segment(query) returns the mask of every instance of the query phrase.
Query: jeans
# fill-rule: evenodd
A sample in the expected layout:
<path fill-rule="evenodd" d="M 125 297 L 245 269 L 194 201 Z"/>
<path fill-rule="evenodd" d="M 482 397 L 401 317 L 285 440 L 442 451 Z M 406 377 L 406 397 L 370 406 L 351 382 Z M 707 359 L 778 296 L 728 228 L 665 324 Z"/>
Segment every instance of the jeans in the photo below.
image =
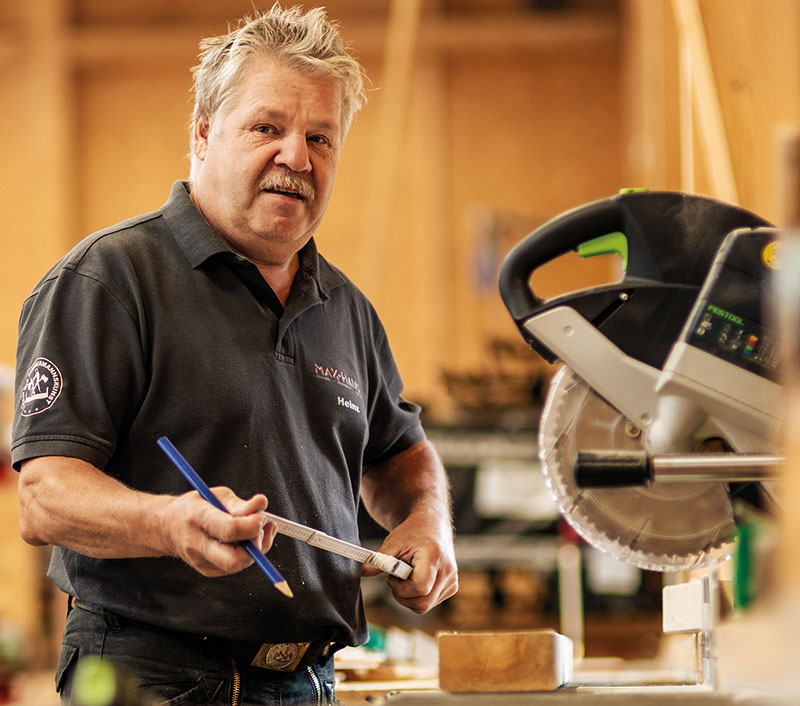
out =
<path fill-rule="evenodd" d="M 112 665 L 119 678 L 136 685 L 136 701 L 125 700 L 125 706 L 191 706 L 231 704 L 235 705 L 327 706 L 340 704 L 334 693 L 334 665 L 332 656 L 320 664 L 285 673 L 255 667 L 221 656 L 208 654 L 197 649 L 176 634 L 130 622 L 112 613 L 96 613 L 76 607 L 69 611 L 64 632 L 60 657 L 56 673 L 56 687 L 61 696 L 62 706 L 80 703 L 80 694 L 73 694 L 75 667 L 86 657 L 100 658 Z"/>

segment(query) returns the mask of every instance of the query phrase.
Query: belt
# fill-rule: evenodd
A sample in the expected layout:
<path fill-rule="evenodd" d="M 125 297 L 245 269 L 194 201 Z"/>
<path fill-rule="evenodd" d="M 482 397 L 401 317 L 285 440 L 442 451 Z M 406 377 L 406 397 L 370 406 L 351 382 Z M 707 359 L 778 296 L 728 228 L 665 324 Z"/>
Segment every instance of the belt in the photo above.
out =
<path fill-rule="evenodd" d="M 218 637 L 205 636 L 200 638 L 199 646 L 202 650 L 234 658 L 259 668 L 285 672 L 291 672 L 323 662 L 336 651 L 336 646 L 329 641 L 320 640 L 307 642 L 255 643 L 240 642 Z"/>
<path fill-rule="evenodd" d="M 326 640 L 301 642 L 260 643 L 240 641 L 212 636 L 197 635 L 154 625 L 122 616 L 103 608 L 85 604 L 71 597 L 70 605 L 91 613 L 102 616 L 107 624 L 118 628 L 125 624 L 129 624 L 146 629 L 166 634 L 191 645 L 201 651 L 243 662 L 255 667 L 284 672 L 291 672 L 324 662 L 343 645 Z"/>

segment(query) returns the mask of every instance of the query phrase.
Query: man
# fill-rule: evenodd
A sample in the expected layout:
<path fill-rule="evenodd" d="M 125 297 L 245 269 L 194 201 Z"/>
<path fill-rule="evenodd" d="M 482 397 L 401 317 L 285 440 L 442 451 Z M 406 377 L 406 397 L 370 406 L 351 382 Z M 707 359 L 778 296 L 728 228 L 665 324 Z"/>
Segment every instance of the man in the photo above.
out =
<path fill-rule="evenodd" d="M 347 278 L 318 255 L 312 236 L 326 211 L 343 139 L 363 96 L 362 72 L 321 10 L 284 10 L 277 6 L 226 35 L 204 41 L 195 75 L 196 103 L 192 122 L 190 183 L 176 182 L 164 207 L 92 235 L 77 246 L 44 277 L 24 305 L 20 325 L 13 461 L 20 474 L 20 527 L 26 542 L 55 545 L 48 576 L 72 598 L 56 678 L 63 703 L 69 702 L 76 660 L 96 653 L 134 674 L 143 689 L 170 703 L 333 703 L 333 651 L 366 640 L 359 564 L 276 534 L 264 509 L 356 543 L 358 499 L 389 532 L 380 550 L 414 566 L 409 580 L 386 579 L 397 602 L 421 614 L 457 591 L 447 484 L 442 468 L 418 421 L 418 408 L 401 398 L 402 385 L 383 329 L 372 307 Z M 230 514 L 218 510 L 191 490 L 155 444 L 166 434 L 214 490 Z M 238 543 L 250 538 L 266 553 L 294 592 L 293 599 L 277 592 Z"/>

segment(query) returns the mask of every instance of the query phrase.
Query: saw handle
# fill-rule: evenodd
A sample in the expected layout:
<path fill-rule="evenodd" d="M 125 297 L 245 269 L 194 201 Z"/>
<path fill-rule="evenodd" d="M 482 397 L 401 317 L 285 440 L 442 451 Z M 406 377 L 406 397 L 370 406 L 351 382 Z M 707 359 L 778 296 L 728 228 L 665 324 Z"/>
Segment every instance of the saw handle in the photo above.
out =
<path fill-rule="evenodd" d="M 532 291 L 530 284 L 531 274 L 539 267 L 592 239 L 618 231 L 625 233 L 625 216 L 617 196 L 590 203 L 566 212 L 540 226 L 514 247 L 505 258 L 499 273 L 499 287 L 502 298 L 517 325 L 529 318 L 542 308 L 545 302 Z"/>
<path fill-rule="evenodd" d="M 576 485 L 581 489 L 644 486 L 654 483 L 699 483 L 716 482 L 741 483 L 769 481 L 777 478 L 785 461 L 782 457 L 769 454 L 742 454 L 730 452 L 719 453 L 651 455 L 644 451 L 586 451 L 577 453 L 574 469 Z"/>
<path fill-rule="evenodd" d="M 647 485 L 652 480 L 652 472 L 649 455 L 645 452 L 626 452 L 605 451 L 601 452 L 578 452 L 574 467 L 575 481 L 578 488 L 615 488 Z"/>

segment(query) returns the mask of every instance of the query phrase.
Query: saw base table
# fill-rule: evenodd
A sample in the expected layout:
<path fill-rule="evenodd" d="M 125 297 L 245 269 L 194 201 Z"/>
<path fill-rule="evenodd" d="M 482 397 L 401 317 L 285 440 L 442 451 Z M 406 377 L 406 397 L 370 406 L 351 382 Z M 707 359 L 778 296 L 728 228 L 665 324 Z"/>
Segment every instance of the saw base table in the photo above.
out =
<path fill-rule="evenodd" d="M 388 694 L 382 702 L 387 706 L 497 706 L 796 706 L 797 700 L 789 697 L 754 694 L 725 694 L 697 687 L 644 687 L 564 687 L 553 692 L 485 694 L 451 693 L 433 691 L 403 692 Z"/>

